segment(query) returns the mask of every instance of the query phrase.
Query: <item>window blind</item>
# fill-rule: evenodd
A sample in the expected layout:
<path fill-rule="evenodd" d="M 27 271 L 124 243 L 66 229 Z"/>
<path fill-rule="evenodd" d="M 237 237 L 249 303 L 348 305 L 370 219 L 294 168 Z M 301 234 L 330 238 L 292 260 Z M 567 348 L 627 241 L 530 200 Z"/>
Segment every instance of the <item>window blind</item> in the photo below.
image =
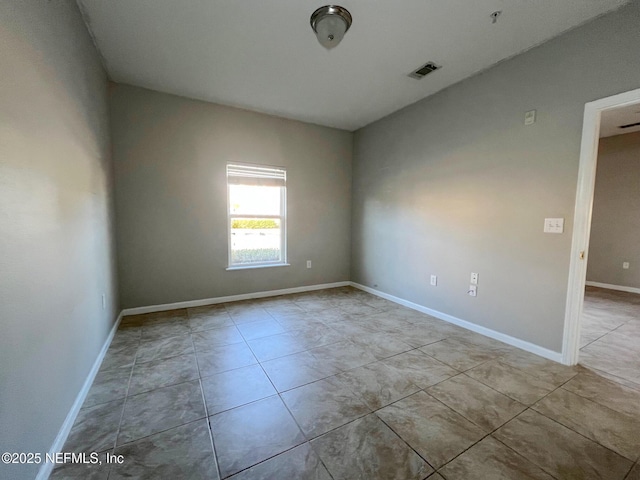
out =
<path fill-rule="evenodd" d="M 260 186 L 285 186 L 286 182 L 286 170 L 279 168 L 249 165 L 227 164 L 227 180 L 229 184 Z"/>

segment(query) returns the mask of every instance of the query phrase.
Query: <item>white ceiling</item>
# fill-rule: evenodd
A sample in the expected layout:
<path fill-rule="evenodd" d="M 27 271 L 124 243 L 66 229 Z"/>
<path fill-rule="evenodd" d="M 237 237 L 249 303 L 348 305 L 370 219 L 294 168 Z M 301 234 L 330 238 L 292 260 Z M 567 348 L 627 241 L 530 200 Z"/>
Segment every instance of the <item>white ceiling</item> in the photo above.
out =
<path fill-rule="evenodd" d="M 618 128 L 622 125 L 627 125 L 640 122 L 640 103 L 605 111 L 601 114 L 600 137 L 607 137 L 624 134 L 636 132 L 640 131 L 640 126 L 632 127 L 622 129 Z"/>
<path fill-rule="evenodd" d="M 353 14 L 353 25 L 339 46 L 328 52 L 318 43 L 309 25 L 310 14 L 325 2 L 319 0 L 78 0 L 113 81 L 349 130 L 355 130 L 505 59 L 557 35 L 592 18 L 625 4 L 626 0 L 395 0 L 385 3 L 373 0 L 339 0 Z M 407 74 L 427 61 L 433 61 L 444 67 L 421 80 L 410 79 Z M 489 15 L 495 10 L 503 10 L 497 24 L 492 24 Z"/>

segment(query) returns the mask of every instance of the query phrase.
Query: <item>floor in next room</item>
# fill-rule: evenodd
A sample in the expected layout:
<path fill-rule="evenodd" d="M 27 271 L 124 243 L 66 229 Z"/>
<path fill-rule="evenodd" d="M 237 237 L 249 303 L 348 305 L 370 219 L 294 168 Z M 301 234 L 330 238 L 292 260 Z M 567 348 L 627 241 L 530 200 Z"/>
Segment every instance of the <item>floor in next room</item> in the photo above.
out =
<path fill-rule="evenodd" d="M 640 389 L 640 295 L 638 294 L 592 287 L 586 287 L 583 316 L 581 331 L 581 346 L 579 362 L 583 366 L 617 377 L 617 381 L 626 381 L 628 385 Z"/>
<path fill-rule="evenodd" d="M 131 478 L 168 479 L 309 479 L 320 480 L 433 479 L 437 480 L 512 479 L 640 479 L 640 391 L 629 379 L 584 366 L 566 367 L 349 287 L 130 317 L 125 317 L 63 450 L 123 454 L 123 465 L 67 465 L 56 469 L 52 478 L 110 479 Z M 584 354 L 593 355 L 596 344 L 615 332 L 585 347 Z M 624 311 L 637 322 L 637 303 Z"/>

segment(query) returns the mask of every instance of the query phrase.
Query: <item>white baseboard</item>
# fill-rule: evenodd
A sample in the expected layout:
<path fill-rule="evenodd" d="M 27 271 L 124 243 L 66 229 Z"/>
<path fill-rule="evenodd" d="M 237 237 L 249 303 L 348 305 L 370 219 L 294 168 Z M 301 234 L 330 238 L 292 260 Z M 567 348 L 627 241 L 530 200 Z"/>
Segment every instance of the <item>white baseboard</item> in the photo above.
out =
<path fill-rule="evenodd" d="M 426 314 L 461 327 L 532 353 L 559 363 L 562 363 L 562 354 L 537 345 L 496 331 L 430 308 L 402 299 L 354 282 L 350 282 L 352 286 L 372 294 Z"/>
<path fill-rule="evenodd" d="M 122 311 L 118 316 L 103 346 L 86 378 L 84 383 L 64 421 L 49 451 L 52 454 L 63 451 L 63 448 L 72 427 L 86 398 L 114 336 L 123 316 Z M 48 479 L 55 465 L 45 461 L 41 466 L 35 480 L 44 480 Z"/>
<path fill-rule="evenodd" d="M 150 313 L 185 308 L 190 308 L 202 306 L 244 300 L 262 298 L 311 291 L 348 286 L 352 283 L 348 281 L 338 282 L 282 289 L 227 296 L 180 302 L 123 309 L 122 316 Z"/>
<path fill-rule="evenodd" d="M 632 293 L 640 294 L 640 288 L 631 287 L 602 283 L 598 282 L 586 281 L 586 285 L 596 287 L 607 289 L 620 291 Z"/>

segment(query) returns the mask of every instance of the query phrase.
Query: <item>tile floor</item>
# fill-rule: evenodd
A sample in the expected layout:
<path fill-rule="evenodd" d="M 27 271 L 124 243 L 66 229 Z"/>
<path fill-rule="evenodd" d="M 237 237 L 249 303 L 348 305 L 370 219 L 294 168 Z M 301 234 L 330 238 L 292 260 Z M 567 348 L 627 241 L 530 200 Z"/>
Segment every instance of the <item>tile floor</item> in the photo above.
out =
<path fill-rule="evenodd" d="M 124 478 L 253 480 L 258 479 L 370 480 L 381 479 L 615 479 L 640 480 L 640 303 L 636 298 L 589 290 L 585 318 L 584 366 L 566 367 L 351 288 L 337 289 L 124 318 L 64 449 L 76 452 L 110 452 L 124 456 L 125 464 L 87 466 L 70 464 L 57 468 L 51 478 L 114 479 Z M 627 355 L 612 359 L 625 348 Z"/>

